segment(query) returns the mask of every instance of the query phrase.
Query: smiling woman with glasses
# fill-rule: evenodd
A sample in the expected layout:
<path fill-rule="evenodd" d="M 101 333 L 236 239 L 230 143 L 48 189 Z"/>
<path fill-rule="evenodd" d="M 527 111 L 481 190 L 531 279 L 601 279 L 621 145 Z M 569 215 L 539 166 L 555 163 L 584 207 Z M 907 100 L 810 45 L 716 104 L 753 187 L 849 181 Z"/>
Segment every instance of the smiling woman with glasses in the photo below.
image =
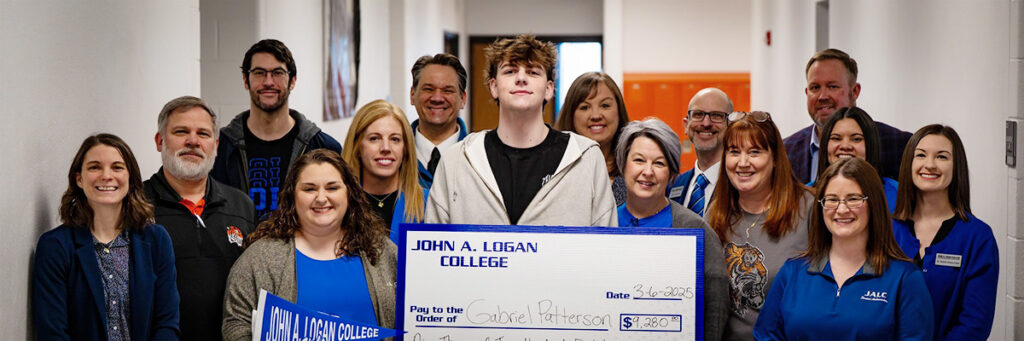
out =
<path fill-rule="evenodd" d="M 991 332 L 995 309 L 999 267 L 998 247 L 991 228 L 972 214 L 970 206 L 970 191 L 968 165 L 964 147 L 957 133 L 951 127 L 934 124 L 921 128 L 910 139 L 904 151 L 899 177 L 900 181 L 893 225 L 894 236 L 905 254 L 911 257 L 916 265 L 924 270 L 924 278 L 935 304 L 935 340 L 985 340 Z"/>
<path fill-rule="evenodd" d="M 880 339 L 931 340 L 933 328 L 932 306 L 922 274 L 900 250 L 893 236 L 887 207 L 876 199 L 884 198 L 881 180 L 873 167 L 859 157 L 836 161 L 822 173 L 816 188 L 819 205 L 812 211 L 808 233 L 808 249 L 798 257 L 787 261 L 776 277 L 754 329 L 754 338 L 760 340 L 815 339 L 848 339 L 852 335 L 861 340 Z"/>

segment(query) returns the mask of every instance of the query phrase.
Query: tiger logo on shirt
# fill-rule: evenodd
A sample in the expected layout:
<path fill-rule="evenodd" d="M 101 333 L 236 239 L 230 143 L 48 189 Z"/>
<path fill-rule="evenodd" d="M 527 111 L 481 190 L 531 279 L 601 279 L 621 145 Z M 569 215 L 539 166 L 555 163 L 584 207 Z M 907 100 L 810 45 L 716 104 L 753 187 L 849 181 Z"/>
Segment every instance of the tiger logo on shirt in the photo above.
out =
<path fill-rule="evenodd" d="M 741 316 L 752 310 L 758 310 L 762 307 L 766 297 L 767 271 L 764 262 L 764 254 L 758 249 L 748 243 L 737 245 L 730 242 L 725 247 L 725 258 L 730 280 L 730 294 L 734 313 Z"/>

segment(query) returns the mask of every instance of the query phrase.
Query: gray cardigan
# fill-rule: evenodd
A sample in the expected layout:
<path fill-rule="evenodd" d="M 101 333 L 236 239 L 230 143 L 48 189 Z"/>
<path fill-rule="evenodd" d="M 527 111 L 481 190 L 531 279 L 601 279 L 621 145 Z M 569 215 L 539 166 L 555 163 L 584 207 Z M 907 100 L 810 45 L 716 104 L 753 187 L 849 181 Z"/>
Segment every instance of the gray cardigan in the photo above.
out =
<path fill-rule="evenodd" d="M 723 246 L 715 231 L 698 215 L 674 201 L 669 199 L 672 216 L 672 228 L 703 228 L 705 236 L 704 249 L 704 340 L 721 340 L 729 315 L 730 304 L 729 291 L 729 280 L 725 265 Z"/>
<path fill-rule="evenodd" d="M 249 246 L 233 265 L 227 280 L 222 327 L 224 340 L 248 341 L 252 339 L 252 311 L 257 308 L 259 297 L 259 289 L 264 289 L 271 293 L 291 302 L 296 302 L 297 295 L 295 247 L 294 239 L 264 238 Z M 361 257 L 370 296 L 379 326 L 386 328 L 394 328 L 395 320 L 395 288 L 397 269 L 397 247 L 388 239 L 375 264 L 371 264 L 366 257 Z"/>

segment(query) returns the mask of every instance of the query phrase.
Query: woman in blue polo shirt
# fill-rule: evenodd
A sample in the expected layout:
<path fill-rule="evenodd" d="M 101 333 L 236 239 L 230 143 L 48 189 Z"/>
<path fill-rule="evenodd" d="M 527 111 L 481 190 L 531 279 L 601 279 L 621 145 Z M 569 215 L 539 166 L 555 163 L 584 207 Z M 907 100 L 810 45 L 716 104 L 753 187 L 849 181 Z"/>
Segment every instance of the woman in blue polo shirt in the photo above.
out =
<path fill-rule="evenodd" d="M 697 214 L 665 196 L 665 190 L 679 172 L 681 149 L 680 139 L 667 124 L 656 118 L 649 118 L 642 121 L 633 121 L 623 128 L 614 153 L 619 174 L 622 174 L 627 189 L 626 202 L 618 207 L 619 227 L 658 227 L 695 228 L 704 230 L 704 325 L 704 340 L 721 340 L 730 310 L 728 277 L 725 268 L 722 245 L 714 230 Z"/>
<path fill-rule="evenodd" d="M 881 139 L 874 121 L 867 112 L 858 107 L 849 107 L 837 110 L 826 123 L 822 129 L 819 145 L 820 145 L 817 169 L 819 179 L 822 172 L 831 164 L 841 159 L 854 157 L 865 159 L 870 165 L 880 165 L 880 159 Z M 894 212 L 898 185 L 896 180 L 883 176 L 882 181 L 887 206 L 890 213 Z M 807 184 L 813 187 L 815 182 Z"/>
<path fill-rule="evenodd" d="M 809 231 L 808 249 L 798 257 L 787 261 L 776 276 L 754 328 L 754 338 L 760 340 L 811 339 L 830 340 L 879 340 L 888 339 L 911 340 L 931 340 L 933 329 L 932 305 L 922 274 L 901 252 L 891 233 L 891 223 L 886 206 L 877 202 L 884 197 L 881 181 L 875 169 L 861 158 L 838 160 L 825 170 L 816 187 L 819 206 L 812 211 Z"/>
<path fill-rule="evenodd" d="M 923 127 L 912 136 L 905 150 L 900 171 L 900 187 L 894 218 L 893 231 L 896 239 L 905 254 L 912 257 L 916 265 L 922 269 L 934 304 L 936 340 L 986 340 L 992 328 L 998 278 L 998 249 L 991 228 L 971 214 L 968 165 L 963 145 L 957 133 L 950 127 L 935 124 Z"/>

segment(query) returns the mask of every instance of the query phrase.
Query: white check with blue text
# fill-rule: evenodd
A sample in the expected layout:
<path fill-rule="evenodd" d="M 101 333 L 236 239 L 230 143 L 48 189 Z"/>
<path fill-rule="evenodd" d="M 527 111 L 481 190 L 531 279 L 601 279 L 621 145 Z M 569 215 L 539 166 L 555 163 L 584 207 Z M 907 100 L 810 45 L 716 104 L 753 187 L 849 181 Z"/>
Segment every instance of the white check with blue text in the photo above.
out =
<path fill-rule="evenodd" d="M 403 224 L 400 242 L 397 329 L 405 330 L 404 340 L 697 340 L 702 333 L 703 279 L 703 230 L 696 229 L 489 226 Z"/>

